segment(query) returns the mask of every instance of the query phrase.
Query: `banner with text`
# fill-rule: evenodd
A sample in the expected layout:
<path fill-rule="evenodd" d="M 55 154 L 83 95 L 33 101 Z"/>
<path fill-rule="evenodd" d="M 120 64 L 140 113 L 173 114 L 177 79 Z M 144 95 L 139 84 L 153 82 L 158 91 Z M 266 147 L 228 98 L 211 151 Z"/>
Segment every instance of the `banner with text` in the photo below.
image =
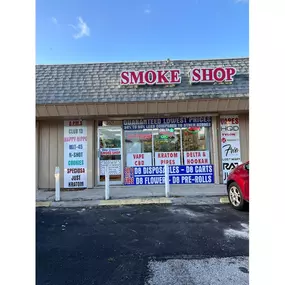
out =
<path fill-rule="evenodd" d="M 64 121 L 64 188 L 87 188 L 87 130 L 86 121 L 78 120 L 72 120 L 68 121 Z"/>
<path fill-rule="evenodd" d="M 121 155 L 122 153 L 121 148 L 100 148 L 99 152 L 100 154 L 100 160 L 99 165 L 100 171 L 100 175 L 105 175 L 105 170 L 106 166 L 108 167 L 109 171 L 109 175 L 120 175 L 121 173 Z"/>
<path fill-rule="evenodd" d="M 240 137 L 239 130 L 240 129 L 239 124 L 239 119 L 238 115 L 227 115 L 223 116 L 220 116 L 220 121 L 221 143 L 221 153 L 222 161 L 223 179 L 223 183 L 226 184 L 228 176 L 231 170 L 235 168 L 237 165 L 241 163 Z"/>
<path fill-rule="evenodd" d="M 210 158 L 209 151 L 185 151 L 184 154 L 184 164 L 187 165 L 204 165 L 210 164 Z"/>
<path fill-rule="evenodd" d="M 106 166 L 108 167 L 109 171 L 109 175 L 120 175 L 121 173 L 121 160 L 100 160 L 100 175 L 105 175 L 105 170 Z"/>
<path fill-rule="evenodd" d="M 169 184 L 209 184 L 214 183 L 214 169 L 213 165 L 201 165 L 189 166 L 185 165 L 181 166 L 169 166 Z M 125 167 L 124 172 L 124 185 L 154 185 L 165 184 L 165 166 L 146 166 L 144 167 Z"/>
<path fill-rule="evenodd" d="M 180 158 L 181 154 L 180 152 L 155 152 L 155 164 L 156 166 L 165 165 L 180 165 L 181 163 L 181 162 Z"/>
<path fill-rule="evenodd" d="M 128 153 L 127 156 L 127 165 L 128 167 L 137 166 L 152 166 L 152 153 Z"/>
<path fill-rule="evenodd" d="M 170 118 L 166 118 L 156 119 L 158 118 L 150 119 L 135 119 L 123 120 L 123 126 L 124 130 L 132 130 L 155 129 L 163 129 L 176 128 L 199 127 L 210 127 L 212 124 L 212 118 L 207 116 L 203 116 L 199 117 L 190 117 Z"/>

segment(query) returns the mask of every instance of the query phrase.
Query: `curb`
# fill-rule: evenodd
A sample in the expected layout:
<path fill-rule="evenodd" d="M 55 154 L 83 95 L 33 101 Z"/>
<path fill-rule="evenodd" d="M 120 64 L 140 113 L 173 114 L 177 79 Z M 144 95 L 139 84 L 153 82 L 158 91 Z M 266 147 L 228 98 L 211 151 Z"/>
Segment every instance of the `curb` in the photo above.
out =
<path fill-rule="evenodd" d="M 62 208 L 77 207 L 100 207 L 107 206 L 142 205 L 163 204 L 168 205 L 196 205 L 201 203 L 200 199 L 209 198 L 201 204 L 227 204 L 229 203 L 228 197 L 219 195 L 220 196 L 201 196 L 191 197 L 193 199 L 188 199 L 189 197 L 179 197 L 181 198 L 173 197 L 166 198 L 164 197 L 142 198 L 126 198 L 105 200 L 101 199 L 102 200 L 77 200 L 61 201 L 57 202 L 53 201 L 36 201 L 36 207 L 53 207 L 57 208 L 62 207 Z M 209 199 L 215 199 L 215 201 L 209 201 Z"/>
<path fill-rule="evenodd" d="M 36 207 L 50 207 L 52 203 L 51 201 L 37 201 L 36 203 Z"/>
<path fill-rule="evenodd" d="M 223 204 L 228 204 L 229 202 L 229 200 L 227 196 L 222 197 L 220 199 L 220 203 Z"/>
<path fill-rule="evenodd" d="M 172 204 L 172 201 L 168 198 L 141 198 L 139 199 L 126 199 L 108 200 L 100 200 L 99 205 L 100 206 L 115 206 L 132 205 L 136 205 L 155 204 Z"/>

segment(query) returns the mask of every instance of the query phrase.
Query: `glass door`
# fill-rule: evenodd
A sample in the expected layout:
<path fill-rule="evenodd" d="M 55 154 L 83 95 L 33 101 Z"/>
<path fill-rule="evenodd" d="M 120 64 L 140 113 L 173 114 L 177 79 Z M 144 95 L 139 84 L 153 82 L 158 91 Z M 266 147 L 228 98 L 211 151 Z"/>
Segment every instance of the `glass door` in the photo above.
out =
<path fill-rule="evenodd" d="M 123 174 L 122 147 L 122 127 L 111 127 L 107 126 L 109 127 L 104 127 L 98 128 L 98 147 L 99 145 L 98 154 L 98 185 L 105 185 L 105 169 L 106 165 L 109 168 L 110 182 L 111 185 L 119 185 L 123 183 L 123 177 L 122 172 Z"/>

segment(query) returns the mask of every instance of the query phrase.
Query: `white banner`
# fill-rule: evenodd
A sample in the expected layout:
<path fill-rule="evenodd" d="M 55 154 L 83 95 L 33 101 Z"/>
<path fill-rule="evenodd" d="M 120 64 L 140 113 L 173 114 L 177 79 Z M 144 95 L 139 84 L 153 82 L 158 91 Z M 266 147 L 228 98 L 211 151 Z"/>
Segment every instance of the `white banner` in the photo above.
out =
<path fill-rule="evenodd" d="M 155 164 L 156 166 L 165 165 L 179 165 L 181 164 L 180 159 L 180 152 L 156 152 L 155 155 Z"/>
<path fill-rule="evenodd" d="M 100 175 L 105 175 L 105 167 L 108 166 L 109 170 L 109 175 L 120 175 L 121 173 L 121 160 L 100 160 Z"/>
<path fill-rule="evenodd" d="M 128 167 L 143 166 L 152 166 L 152 157 L 151 153 L 128 153 L 127 156 L 127 165 Z"/>
<path fill-rule="evenodd" d="M 210 164 L 210 156 L 209 151 L 185 151 L 184 154 L 184 164 L 187 165 L 197 165 Z"/>
<path fill-rule="evenodd" d="M 76 120 L 72 120 L 68 121 L 64 121 L 64 188 L 87 188 L 87 132 L 86 121 Z"/>
<path fill-rule="evenodd" d="M 241 161 L 240 137 L 239 130 L 239 119 L 238 115 L 229 115 L 227 116 L 220 116 L 220 120 L 221 142 L 221 155 L 222 159 L 223 179 L 224 185 L 227 181 L 227 178 L 230 171 L 236 167 Z"/>

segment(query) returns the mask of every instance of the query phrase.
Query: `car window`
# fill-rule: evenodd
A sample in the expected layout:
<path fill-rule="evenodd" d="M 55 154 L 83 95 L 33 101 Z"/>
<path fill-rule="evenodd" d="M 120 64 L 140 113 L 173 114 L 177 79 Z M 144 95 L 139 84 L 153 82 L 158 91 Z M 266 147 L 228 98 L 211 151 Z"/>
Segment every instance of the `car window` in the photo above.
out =
<path fill-rule="evenodd" d="M 245 169 L 249 171 L 249 163 L 247 164 L 245 164 Z"/>

